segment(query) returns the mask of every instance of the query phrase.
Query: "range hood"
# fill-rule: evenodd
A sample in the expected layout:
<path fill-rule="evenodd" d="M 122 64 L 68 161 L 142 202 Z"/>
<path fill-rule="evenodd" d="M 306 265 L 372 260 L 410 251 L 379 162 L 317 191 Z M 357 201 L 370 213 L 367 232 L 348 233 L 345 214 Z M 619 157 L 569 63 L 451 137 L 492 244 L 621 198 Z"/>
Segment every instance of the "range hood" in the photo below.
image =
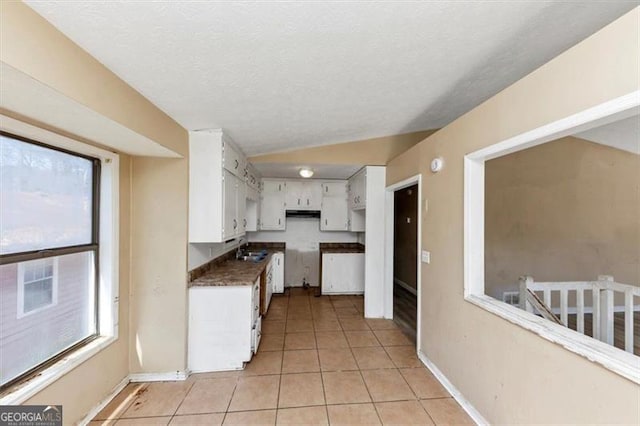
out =
<path fill-rule="evenodd" d="M 321 214 L 319 210 L 287 210 L 286 213 L 286 217 L 289 218 L 315 218 L 319 219 L 321 216 Z"/>

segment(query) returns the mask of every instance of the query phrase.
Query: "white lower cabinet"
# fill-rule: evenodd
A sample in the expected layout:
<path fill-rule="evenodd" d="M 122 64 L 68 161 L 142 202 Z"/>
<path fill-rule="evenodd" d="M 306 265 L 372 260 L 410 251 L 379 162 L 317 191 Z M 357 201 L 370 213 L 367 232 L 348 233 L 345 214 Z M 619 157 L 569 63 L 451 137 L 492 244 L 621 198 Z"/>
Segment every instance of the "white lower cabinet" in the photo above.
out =
<path fill-rule="evenodd" d="M 360 294 L 364 292 L 365 253 L 327 253 L 322 255 L 322 294 Z"/>
<path fill-rule="evenodd" d="M 251 286 L 234 286 L 190 287 L 189 292 L 189 326 L 188 349 L 188 367 L 191 372 L 201 372 L 242 369 L 244 362 L 248 362 L 257 350 L 260 342 L 261 330 L 261 319 L 259 311 L 260 301 L 260 278 Z"/>
<path fill-rule="evenodd" d="M 275 252 L 272 257 L 273 269 L 273 293 L 277 293 L 280 294 L 284 292 L 284 252 Z"/>

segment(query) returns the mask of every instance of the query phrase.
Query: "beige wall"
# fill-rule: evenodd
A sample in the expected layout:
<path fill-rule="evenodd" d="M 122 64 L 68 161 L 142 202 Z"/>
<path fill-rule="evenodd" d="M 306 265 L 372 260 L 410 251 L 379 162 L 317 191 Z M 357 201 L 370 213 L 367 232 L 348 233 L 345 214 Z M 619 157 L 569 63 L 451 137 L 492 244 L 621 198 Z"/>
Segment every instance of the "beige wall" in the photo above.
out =
<path fill-rule="evenodd" d="M 518 290 L 518 276 L 531 275 L 538 281 L 580 281 L 596 279 L 598 275 L 612 275 L 619 282 L 640 286 L 640 156 L 635 154 L 572 137 L 568 137 L 486 162 L 485 170 L 485 293 L 500 299 L 504 290 Z"/>
<path fill-rule="evenodd" d="M 132 177 L 132 225 L 131 229 L 132 249 L 132 277 L 131 304 L 130 373 L 165 373 L 186 370 L 186 342 L 187 316 L 186 311 L 187 275 L 188 169 L 187 151 L 185 147 L 181 152 L 186 158 L 181 160 L 140 157 L 133 158 Z"/>
<path fill-rule="evenodd" d="M 131 158 L 125 155 L 120 155 L 119 194 L 120 211 L 119 216 L 119 254 L 119 333 L 118 340 L 97 354 L 27 401 L 26 404 L 63 405 L 64 424 L 74 424 L 80 420 L 115 388 L 129 373 L 128 357 L 129 349 L 129 317 L 130 309 L 128 296 L 130 288 L 130 253 L 131 249 L 130 238 L 131 225 L 130 220 L 131 188 Z"/>
<path fill-rule="evenodd" d="M 282 152 L 251 157 L 249 160 L 254 163 L 293 163 L 308 164 L 311 158 L 313 164 L 343 164 L 366 165 L 385 165 L 390 161 L 436 131 L 435 130 L 422 131 L 364 140 Z"/>
<path fill-rule="evenodd" d="M 616 423 L 638 424 L 640 420 L 640 387 L 592 362 L 465 301 L 463 295 L 463 159 L 466 154 L 639 89 L 640 52 L 638 46 L 640 14 L 637 8 L 450 124 L 394 160 L 387 166 L 387 186 L 421 172 L 423 179 L 423 198 L 428 201 L 428 211 L 423 215 L 422 240 L 423 249 L 432 251 L 432 264 L 422 266 L 422 297 L 419 303 L 422 311 L 422 350 L 464 395 L 490 422 L 498 424 L 533 423 Z M 444 158 L 445 168 L 435 175 L 428 170 L 429 162 L 438 155 Z"/>

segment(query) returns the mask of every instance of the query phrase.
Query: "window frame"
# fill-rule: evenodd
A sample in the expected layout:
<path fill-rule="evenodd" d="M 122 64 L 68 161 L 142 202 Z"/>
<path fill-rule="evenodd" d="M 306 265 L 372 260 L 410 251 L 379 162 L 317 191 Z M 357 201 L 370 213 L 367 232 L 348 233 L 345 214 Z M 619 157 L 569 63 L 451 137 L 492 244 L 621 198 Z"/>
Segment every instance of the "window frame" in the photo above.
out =
<path fill-rule="evenodd" d="M 635 91 L 628 94 L 608 101 L 567 117 L 465 155 L 464 162 L 464 299 L 469 302 L 562 347 L 630 380 L 640 385 L 640 368 L 636 356 L 547 320 L 496 299 L 485 294 L 484 281 L 484 268 L 485 162 L 506 155 L 635 115 L 640 113 L 640 91 Z"/>
<path fill-rule="evenodd" d="M 53 363 L 63 358 L 80 345 L 88 343 L 100 335 L 99 322 L 99 269 L 100 259 L 99 255 L 100 199 L 101 161 L 97 158 L 48 144 L 41 141 L 21 136 L 0 129 L 0 135 L 9 138 L 55 151 L 82 158 L 91 162 L 92 172 L 91 241 L 86 244 L 48 248 L 16 253 L 0 254 L 0 265 L 14 264 L 18 265 L 18 319 L 22 318 L 28 315 L 34 314 L 57 304 L 57 259 L 61 256 L 71 254 L 89 252 L 93 253 L 94 272 L 93 283 L 94 304 L 93 308 L 94 316 L 94 332 L 68 348 L 52 356 L 20 375 L 0 386 L 1 392 L 31 377 Z M 55 291 L 53 304 L 24 313 L 23 309 L 24 295 L 24 262 L 35 260 L 47 259 L 54 258 Z"/>
<path fill-rule="evenodd" d="M 25 285 L 35 282 L 40 281 L 40 280 L 25 282 L 26 262 L 21 262 L 17 264 L 17 319 L 21 319 L 27 316 L 33 315 L 48 309 L 49 308 L 57 305 L 58 299 L 58 257 L 52 257 L 52 273 L 51 277 L 52 281 L 52 299 L 51 303 L 36 308 L 25 312 L 24 304 Z"/>
<path fill-rule="evenodd" d="M 58 248 L 53 250 L 38 250 L 30 252 L 0 255 L 0 264 L 15 263 L 22 261 L 82 252 L 93 251 L 95 264 L 95 308 L 95 333 L 80 341 L 21 376 L 7 383 L 0 388 L 0 405 L 21 404 L 87 360 L 117 341 L 118 337 L 119 291 L 119 173 L 120 161 L 117 153 L 23 122 L 17 119 L 0 114 L 0 131 L 7 136 L 94 161 L 92 239 L 91 244 Z M 99 173 L 95 173 L 95 167 L 99 168 Z M 47 143 L 37 142 L 45 139 Z"/>

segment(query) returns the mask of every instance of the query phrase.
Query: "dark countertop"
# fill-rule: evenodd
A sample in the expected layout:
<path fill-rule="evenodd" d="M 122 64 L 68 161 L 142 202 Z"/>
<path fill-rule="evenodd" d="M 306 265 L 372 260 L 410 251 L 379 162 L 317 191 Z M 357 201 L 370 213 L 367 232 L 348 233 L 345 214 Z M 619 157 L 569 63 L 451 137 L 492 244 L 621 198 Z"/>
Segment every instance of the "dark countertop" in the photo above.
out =
<path fill-rule="evenodd" d="M 216 286 L 252 286 L 262 273 L 268 264 L 273 254 L 269 253 L 262 261 L 258 262 L 230 259 L 212 269 L 200 277 L 189 283 L 189 287 Z"/>
<path fill-rule="evenodd" d="M 285 248 L 285 243 L 250 243 L 244 248 L 250 251 L 256 251 L 267 250 L 268 254 L 261 262 L 245 261 L 240 261 L 235 259 L 235 249 L 195 269 L 189 273 L 189 287 L 224 286 L 252 286 L 262 273 L 268 264 L 273 254 L 277 252 L 284 252 Z"/>
<path fill-rule="evenodd" d="M 365 253 L 365 246 L 359 243 L 319 243 L 319 250 L 321 255 L 327 253 Z"/>

